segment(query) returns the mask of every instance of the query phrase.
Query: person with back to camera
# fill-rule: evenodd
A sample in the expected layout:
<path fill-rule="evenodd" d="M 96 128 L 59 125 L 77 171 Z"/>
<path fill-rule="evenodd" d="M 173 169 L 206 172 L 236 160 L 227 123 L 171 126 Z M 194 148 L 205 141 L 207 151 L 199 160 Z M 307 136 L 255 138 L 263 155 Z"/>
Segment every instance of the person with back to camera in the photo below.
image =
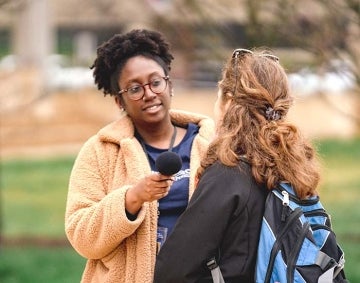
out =
<path fill-rule="evenodd" d="M 208 117 L 184 111 L 170 109 L 173 86 L 169 72 L 172 59 L 168 43 L 159 32 L 147 30 L 133 30 L 127 33 L 115 35 L 97 49 L 97 57 L 92 67 L 96 86 L 105 93 L 115 97 L 115 101 L 123 113 L 119 119 L 106 126 L 84 144 L 77 157 L 70 178 L 65 219 L 65 229 L 67 237 L 75 250 L 88 260 L 80 282 L 136 282 L 140 283 L 152 282 L 156 255 L 159 245 L 171 231 L 176 219 L 183 212 L 194 189 L 196 170 L 200 164 L 200 156 L 204 155 L 214 132 L 213 121 Z M 181 156 L 182 165 L 181 169 L 176 175 L 166 176 L 155 171 L 155 161 L 160 154 L 169 150 Z"/>
<path fill-rule="evenodd" d="M 286 116 L 292 103 L 287 76 L 277 57 L 265 50 L 256 51 L 237 49 L 224 67 L 218 93 L 218 97 L 214 107 L 216 122 L 216 137 L 210 145 L 198 171 L 198 184 L 186 210 L 179 219 L 174 229 L 157 256 L 154 283 L 199 282 L 213 282 L 210 271 L 206 266 L 207 259 L 216 258 L 224 278 L 225 282 L 254 282 L 255 270 L 258 242 L 265 200 L 268 192 L 280 182 L 287 182 L 291 183 L 298 197 L 303 198 L 318 194 L 315 190 L 320 178 L 318 162 L 315 152 L 309 142 L 305 140 L 295 126 L 286 121 Z"/>

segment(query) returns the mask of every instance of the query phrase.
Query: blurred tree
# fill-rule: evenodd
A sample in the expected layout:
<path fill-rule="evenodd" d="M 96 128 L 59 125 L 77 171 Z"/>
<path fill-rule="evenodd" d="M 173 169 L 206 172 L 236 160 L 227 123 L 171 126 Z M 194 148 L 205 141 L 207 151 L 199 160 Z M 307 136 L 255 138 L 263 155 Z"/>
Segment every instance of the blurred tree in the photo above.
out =
<path fill-rule="evenodd" d="M 19 10 L 22 6 L 26 4 L 26 0 L 0 0 L 0 7 L 2 11 L 6 11 L 12 13 L 10 12 L 15 12 Z"/>
<path fill-rule="evenodd" d="M 300 47 L 310 52 L 315 60 L 314 65 L 317 66 L 317 71 L 321 73 L 329 70 L 337 73 L 342 76 L 352 76 L 355 82 L 355 93 L 360 104 L 360 0 L 305 0 L 301 1 L 291 0 L 273 0 L 269 1 L 259 0 L 247 0 L 248 18 L 247 34 L 250 40 L 256 44 L 262 39 L 271 37 L 276 42 L 285 45 Z M 352 117 L 360 127 L 360 117 Z M 327 97 L 322 94 L 325 99 Z"/>
<path fill-rule="evenodd" d="M 14 2 L 15 1 L 7 0 L 0 0 L 0 6 L 3 6 L 10 3 L 10 2 Z"/>
<path fill-rule="evenodd" d="M 327 71 L 337 72 L 342 76 L 350 76 L 355 83 L 355 93 L 360 105 L 360 0 L 354 0 L 236 0 L 235 2 L 231 0 L 217 1 L 173 0 L 172 4 L 178 18 L 182 20 L 182 25 L 176 25 L 176 19 L 167 17 L 169 13 L 160 14 L 158 21 L 161 28 L 168 27 L 171 32 L 175 31 L 172 41 L 193 56 L 190 61 L 199 57 L 193 50 L 200 50 L 202 54 L 211 53 L 211 56 L 200 57 L 200 61 L 205 63 L 210 58 L 221 58 L 223 50 L 226 46 L 225 39 L 230 39 L 231 44 L 240 45 L 229 29 L 229 22 L 240 24 L 245 28 L 245 40 L 241 42 L 241 46 L 258 46 L 300 48 L 305 50 L 312 55 L 313 60 L 312 64 L 320 75 Z M 245 17 L 238 13 L 240 6 L 244 11 Z M 356 121 L 360 125 L 360 117 L 351 117 Z M 199 45 L 199 39 L 207 44 Z M 234 11 L 238 12 L 234 17 Z M 238 25 L 236 32 L 240 30 Z"/>
<path fill-rule="evenodd" d="M 180 59 L 185 73 L 181 74 L 180 76 L 194 83 L 207 84 L 218 80 L 221 72 L 222 65 L 229 48 L 233 49 L 233 45 L 243 45 L 245 39 L 243 30 L 245 14 L 238 0 L 228 0 L 220 1 L 208 0 L 204 1 L 188 0 L 159 0 L 157 1 L 147 0 L 147 2 L 163 3 L 162 9 L 155 9 L 157 13 L 152 25 L 158 29 L 164 31 L 167 37 L 172 44 L 174 50 L 179 52 L 175 57 Z"/>
<path fill-rule="evenodd" d="M 360 0 L 307 0 L 307 3 L 294 0 L 273 0 L 275 4 L 273 11 L 274 19 L 272 25 L 267 28 L 277 31 L 279 37 L 284 37 L 293 45 L 300 46 L 308 50 L 316 56 L 318 63 L 322 66 L 327 64 L 335 59 L 339 59 L 347 64 L 355 76 L 358 88 L 360 85 Z"/>

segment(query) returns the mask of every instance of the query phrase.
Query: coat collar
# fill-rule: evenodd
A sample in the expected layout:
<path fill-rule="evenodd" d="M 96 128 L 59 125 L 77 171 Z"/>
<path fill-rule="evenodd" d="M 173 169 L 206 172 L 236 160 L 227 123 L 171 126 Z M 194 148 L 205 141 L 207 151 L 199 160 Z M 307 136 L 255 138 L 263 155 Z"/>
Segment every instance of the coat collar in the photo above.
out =
<path fill-rule="evenodd" d="M 133 138 L 134 136 L 135 129 L 131 119 L 126 115 L 124 115 L 117 120 L 109 124 L 103 128 L 97 133 L 101 141 L 105 142 L 109 142 L 117 144 L 120 144 L 120 141 L 126 138 Z M 180 126 L 185 126 L 189 123 L 193 123 L 199 125 L 199 134 L 208 140 L 210 140 L 214 133 L 214 124 L 213 120 L 206 116 L 199 114 L 185 111 L 181 110 L 170 110 L 170 114 L 172 122 Z"/>

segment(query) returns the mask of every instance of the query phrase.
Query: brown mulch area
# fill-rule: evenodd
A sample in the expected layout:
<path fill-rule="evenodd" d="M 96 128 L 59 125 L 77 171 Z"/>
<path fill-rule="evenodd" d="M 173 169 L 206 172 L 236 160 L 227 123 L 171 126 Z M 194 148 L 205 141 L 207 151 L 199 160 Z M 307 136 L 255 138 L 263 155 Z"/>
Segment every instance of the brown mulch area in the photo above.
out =
<path fill-rule="evenodd" d="M 4 158 L 21 157 L 40 157 L 45 155 L 76 154 L 84 142 L 102 127 L 118 117 L 119 111 L 114 102 L 112 97 L 106 96 L 94 88 L 75 90 L 63 90 L 41 91 L 39 77 L 35 71 L 29 69 L 6 73 L 0 73 L 0 157 Z M 320 96 L 300 96 L 296 101 L 295 106 L 289 113 L 289 118 L 302 128 L 307 135 L 319 137 L 327 136 L 348 137 L 355 133 L 354 123 L 346 117 L 342 116 L 329 106 L 329 101 L 325 102 Z M 175 83 L 175 94 L 172 105 L 175 108 L 198 112 L 209 116 L 213 116 L 213 107 L 217 92 L 216 88 L 203 89 L 195 88 L 187 88 Z M 352 96 L 332 95 L 330 103 L 336 106 L 340 106 L 349 113 L 356 113 L 355 104 Z"/>
<path fill-rule="evenodd" d="M 69 247 L 71 246 L 69 242 L 66 238 L 61 238 L 39 237 L 33 237 L 26 236 L 22 237 L 14 237 L 10 238 L 4 237 L 0 237 L 0 246 L 13 247 L 31 246 L 48 247 Z"/>

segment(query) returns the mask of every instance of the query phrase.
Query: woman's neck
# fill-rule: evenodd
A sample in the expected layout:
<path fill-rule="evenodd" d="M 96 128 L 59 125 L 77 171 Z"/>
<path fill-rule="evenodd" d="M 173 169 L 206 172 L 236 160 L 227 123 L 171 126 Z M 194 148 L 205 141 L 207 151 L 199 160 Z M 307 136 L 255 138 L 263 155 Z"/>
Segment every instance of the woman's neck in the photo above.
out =
<path fill-rule="evenodd" d="M 172 142 L 176 137 L 176 128 L 171 122 L 166 125 L 164 125 L 160 127 L 152 127 L 154 128 L 146 127 L 140 127 L 136 128 L 136 130 L 138 134 L 144 143 L 154 147 L 157 148 L 164 149 L 168 149 Z"/>

